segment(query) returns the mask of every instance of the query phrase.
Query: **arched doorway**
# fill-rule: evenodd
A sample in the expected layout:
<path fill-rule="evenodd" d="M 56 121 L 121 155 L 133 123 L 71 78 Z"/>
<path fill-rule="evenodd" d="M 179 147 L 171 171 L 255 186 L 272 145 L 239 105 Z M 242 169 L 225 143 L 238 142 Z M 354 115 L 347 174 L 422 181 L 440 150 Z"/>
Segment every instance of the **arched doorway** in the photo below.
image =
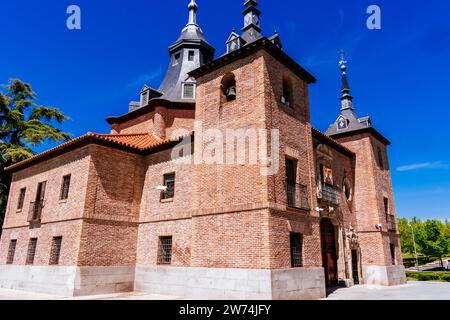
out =
<path fill-rule="evenodd" d="M 337 286 L 338 284 L 337 256 L 336 241 L 335 232 L 335 228 L 330 219 L 325 218 L 321 220 L 321 242 L 322 248 L 323 266 L 325 270 L 325 277 L 326 285 L 329 287 Z"/>

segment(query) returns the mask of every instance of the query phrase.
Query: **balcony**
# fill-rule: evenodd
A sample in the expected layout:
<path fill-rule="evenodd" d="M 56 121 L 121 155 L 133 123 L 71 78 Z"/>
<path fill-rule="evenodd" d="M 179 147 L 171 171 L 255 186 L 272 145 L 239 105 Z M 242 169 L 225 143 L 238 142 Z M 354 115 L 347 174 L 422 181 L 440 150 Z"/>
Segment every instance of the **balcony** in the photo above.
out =
<path fill-rule="evenodd" d="M 390 214 L 386 215 L 387 225 L 387 227 L 388 231 L 392 231 L 396 232 L 397 231 L 397 227 L 396 218 L 394 215 L 388 215 Z"/>
<path fill-rule="evenodd" d="M 28 222 L 33 224 L 34 223 L 40 223 L 41 220 L 42 210 L 44 206 L 44 202 L 42 199 L 41 201 L 31 202 L 30 204 L 30 208 L 28 218 Z"/>
<path fill-rule="evenodd" d="M 339 198 L 340 200 L 340 196 L 339 191 L 337 187 L 326 184 L 321 184 L 321 189 L 318 194 L 318 198 L 322 200 L 323 201 L 336 205 L 340 204 Z"/>
<path fill-rule="evenodd" d="M 287 206 L 291 208 L 293 208 L 305 210 L 310 210 L 309 202 L 308 197 L 308 193 L 307 186 L 299 184 L 287 184 Z"/>

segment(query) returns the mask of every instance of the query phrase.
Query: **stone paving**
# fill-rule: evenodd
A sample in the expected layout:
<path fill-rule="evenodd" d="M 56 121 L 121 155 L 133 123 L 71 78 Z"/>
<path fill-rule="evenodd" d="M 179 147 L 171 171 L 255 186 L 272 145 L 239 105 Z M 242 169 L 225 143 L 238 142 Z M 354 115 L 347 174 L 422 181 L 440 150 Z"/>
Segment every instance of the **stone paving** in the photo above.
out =
<path fill-rule="evenodd" d="M 371 286 L 362 285 L 349 288 L 340 288 L 331 293 L 326 300 L 450 300 L 450 283 L 436 282 L 420 282 L 410 281 L 407 285 L 391 287 Z M 84 297 L 66 298 L 57 296 L 4 289 L 0 289 L 0 300 L 183 300 L 183 298 L 171 296 L 148 294 L 140 292 L 91 296 Z"/>

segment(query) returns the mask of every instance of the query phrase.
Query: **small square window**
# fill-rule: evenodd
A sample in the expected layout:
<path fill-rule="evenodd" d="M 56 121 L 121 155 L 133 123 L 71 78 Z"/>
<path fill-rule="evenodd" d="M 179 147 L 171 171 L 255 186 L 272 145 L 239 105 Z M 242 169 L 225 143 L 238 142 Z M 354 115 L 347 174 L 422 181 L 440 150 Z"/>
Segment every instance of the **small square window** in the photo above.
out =
<path fill-rule="evenodd" d="M 20 191 L 18 202 L 17 210 L 18 208 L 18 210 L 22 210 L 23 208 L 26 192 L 26 188 L 22 188 Z"/>
<path fill-rule="evenodd" d="M 70 185 L 71 175 L 67 175 L 63 177 L 63 180 L 61 189 L 60 200 L 67 200 L 69 195 L 69 191 Z"/>
<path fill-rule="evenodd" d="M 302 254 L 302 235 L 299 233 L 291 233 L 290 236 L 291 257 L 291 264 L 293 268 L 303 267 Z"/>
<path fill-rule="evenodd" d="M 195 84 L 183 84 L 183 99 L 194 99 L 195 97 Z"/>
<path fill-rule="evenodd" d="M 162 200 L 170 199 L 174 198 L 175 182 L 175 173 L 170 173 L 172 174 L 168 174 L 164 175 L 164 185 L 166 188 L 166 190 L 162 192 L 161 197 Z"/>
<path fill-rule="evenodd" d="M 14 260 L 17 243 L 17 240 L 11 240 L 9 246 L 8 250 L 7 263 L 9 265 L 13 264 Z"/>
<path fill-rule="evenodd" d="M 188 54 L 188 61 L 192 61 L 190 62 L 194 61 L 195 55 L 195 51 L 189 51 Z"/>
<path fill-rule="evenodd" d="M 164 237 L 159 237 L 157 263 L 161 265 L 170 265 L 172 260 L 172 236 L 166 236 Z"/>
<path fill-rule="evenodd" d="M 31 265 L 34 264 L 35 255 L 36 251 L 37 243 L 37 238 L 31 238 L 28 247 L 28 249 L 26 263 L 27 265 Z"/>
<path fill-rule="evenodd" d="M 62 242 L 62 237 L 54 237 L 52 241 L 52 244 L 50 256 L 50 260 L 49 264 L 52 265 L 58 265 L 59 263 L 61 250 Z"/>

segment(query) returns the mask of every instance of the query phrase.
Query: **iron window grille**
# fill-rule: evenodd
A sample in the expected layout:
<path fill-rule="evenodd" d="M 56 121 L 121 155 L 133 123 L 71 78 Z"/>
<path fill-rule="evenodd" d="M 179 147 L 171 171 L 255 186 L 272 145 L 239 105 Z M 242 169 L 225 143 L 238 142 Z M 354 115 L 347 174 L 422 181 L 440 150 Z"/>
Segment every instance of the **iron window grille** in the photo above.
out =
<path fill-rule="evenodd" d="M 159 238 L 158 250 L 157 263 L 160 265 L 169 265 L 171 264 L 172 256 L 172 236 L 167 236 L 163 237 Z"/>
<path fill-rule="evenodd" d="M 58 265 L 59 263 L 61 250 L 62 242 L 62 237 L 54 237 L 52 241 L 52 245 L 51 249 L 50 260 L 49 264 L 52 265 Z"/>
<path fill-rule="evenodd" d="M 71 175 L 67 175 L 63 177 L 63 181 L 62 183 L 60 196 L 60 200 L 67 200 L 69 196 L 70 183 L 71 179 Z"/>
<path fill-rule="evenodd" d="M 291 259 L 291 264 L 293 268 L 303 267 L 303 263 L 302 254 L 303 254 L 302 249 L 302 235 L 298 233 L 291 233 L 290 236 Z"/>
<path fill-rule="evenodd" d="M 7 263 L 9 265 L 13 264 L 14 262 L 15 253 L 17 244 L 17 240 L 11 240 L 9 246 L 8 250 Z"/>
<path fill-rule="evenodd" d="M 161 193 L 161 199 L 164 200 L 170 199 L 174 198 L 175 184 L 175 173 L 170 173 L 172 174 L 168 174 L 164 175 L 164 185 L 166 188 L 166 190 Z"/>
<path fill-rule="evenodd" d="M 27 256 L 26 263 L 27 265 L 31 265 L 34 264 L 35 255 L 36 251 L 37 243 L 37 238 L 31 238 L 29 242 Z"/>
<path fill-rule="evenodd" d="M 19 196 L 17 209 L 20 210 L 24 209 L 23 208 L 26 192 L 26 188 L 22 188 L 20 191 L 20 195 Z"/>
<path fill-rule="evenodd" d="M 186 83 L 184 84 L 183 85 L 183 99 L 194 99 L 195 97 L 195 84 L 190 83 Z"/>

